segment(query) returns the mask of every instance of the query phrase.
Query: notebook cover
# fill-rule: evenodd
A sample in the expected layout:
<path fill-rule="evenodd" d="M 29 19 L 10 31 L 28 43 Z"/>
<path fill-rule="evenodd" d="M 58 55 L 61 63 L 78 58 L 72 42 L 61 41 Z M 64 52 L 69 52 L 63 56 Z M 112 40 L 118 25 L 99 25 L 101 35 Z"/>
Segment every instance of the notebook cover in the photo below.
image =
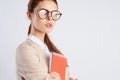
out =
<path fill-rule="evenodd" d="M 65 80 L 66 71 L 67 63 L 67 58 L 60 54 L 54 53 L 52 53 L 52 54 L 49 67 L 49 71 L 51 72 L 55 72 L 59 73 L 59 74 L 61 78 L 61 80 Z"/>

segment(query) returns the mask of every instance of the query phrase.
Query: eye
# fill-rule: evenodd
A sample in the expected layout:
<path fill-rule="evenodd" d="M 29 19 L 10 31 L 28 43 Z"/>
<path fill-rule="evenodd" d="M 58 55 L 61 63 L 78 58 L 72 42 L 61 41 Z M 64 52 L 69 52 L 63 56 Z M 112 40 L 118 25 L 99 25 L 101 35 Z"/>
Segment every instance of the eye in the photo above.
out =
<path fill-rule="evenodd" d="M 46 18 L 48 13 L 47 10 L 41 9 L 43 10 L 39 10 L 39 16 L 42 18 Z"/>
<path fill-rule="evenodd" d="M 60 18 L 61 14 L 59 11 L 53 11 L 52 13 L 52 17 L 54 20 L 58 20 Z"/>
<path fill-rule="evenodd" d="M 60 15 L 60 12 L 56 11 L 54 11 L 53 13 L 52 11 L 52 16 L 56 16 Z"/>

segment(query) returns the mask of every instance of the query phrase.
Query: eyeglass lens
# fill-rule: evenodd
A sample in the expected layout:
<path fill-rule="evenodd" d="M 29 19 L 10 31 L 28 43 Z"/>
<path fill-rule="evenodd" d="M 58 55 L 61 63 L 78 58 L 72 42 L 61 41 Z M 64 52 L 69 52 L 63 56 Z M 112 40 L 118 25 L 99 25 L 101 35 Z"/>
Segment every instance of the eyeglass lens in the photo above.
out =
<path fill-rule="evenodd" d="M 40 18 L 44 19 L 48 17 L 49 14 L 49 12 L 53 20 L 57 20 L 61 17 L 61 13 L 60 12 L 56 10 L 52 11 L 49 11 L 45 9 L 42 9 L 38 11 Z"/>

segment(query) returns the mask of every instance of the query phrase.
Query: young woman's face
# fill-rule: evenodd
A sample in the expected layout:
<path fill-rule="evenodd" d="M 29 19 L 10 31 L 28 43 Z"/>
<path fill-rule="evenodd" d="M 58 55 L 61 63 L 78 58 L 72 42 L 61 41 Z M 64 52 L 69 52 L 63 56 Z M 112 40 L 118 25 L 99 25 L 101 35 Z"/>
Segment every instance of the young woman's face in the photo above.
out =
<path fill-rule="evenodd" d="M 52 11 L 57 10 L 57 6 L 55 2 L 51 1 L 46 1 L 48 0 L 40 2 L 39 2 L 35 9 L 34 10 L 34 11 L 31 16 L 31 21 L 32 25 L 35 29 L 35 31 L 42 32 L 43 33 L 47 33 L 51 31 L 52 31 L 52 30 L 54 27 L 56 21 L 54 20 L 53 19 L 50 12 L 48 15 L 48 16 L 45 17 L 44 12 L 45 14 L 45 10 L 48 11 Z M 41 10 L 42 9 L 41 13 L 39 10 Z"/>

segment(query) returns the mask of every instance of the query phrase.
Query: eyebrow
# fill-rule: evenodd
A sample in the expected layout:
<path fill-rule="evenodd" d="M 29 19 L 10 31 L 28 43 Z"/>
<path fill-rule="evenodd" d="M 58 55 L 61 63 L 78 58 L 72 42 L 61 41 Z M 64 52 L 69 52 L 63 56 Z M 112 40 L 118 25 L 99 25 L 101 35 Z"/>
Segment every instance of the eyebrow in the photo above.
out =
<path fill-rule="evenodd" d="M 38 9 L 33 9 L 36 10 L 45 9 L 49 11 L 51 11 L 45 8 L 40 8 Z M 55 10 L 51 10 L 54 11 L 59 9 L 53 9 Z"/>

